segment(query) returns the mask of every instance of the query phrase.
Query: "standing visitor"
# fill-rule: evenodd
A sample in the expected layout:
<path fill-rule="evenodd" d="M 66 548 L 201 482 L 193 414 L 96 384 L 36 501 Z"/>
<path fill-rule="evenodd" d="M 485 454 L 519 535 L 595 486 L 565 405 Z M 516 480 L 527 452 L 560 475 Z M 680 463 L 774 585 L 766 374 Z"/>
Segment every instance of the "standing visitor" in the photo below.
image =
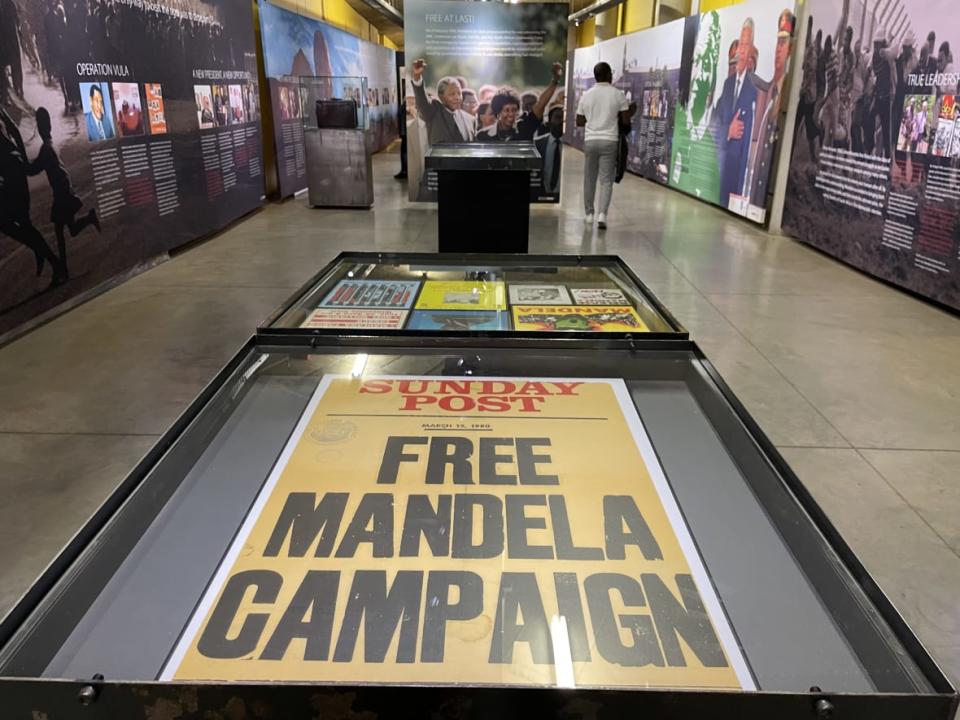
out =
<path fill-rule="evenodd" d="M 585 162 L 583 191 L 586 223 L 592 224 L 596 207 L 598 227 L 605 230 L 607 226 L 607 214 L 611 199 L 617 164 L 620 124 L 629 125 L 632 118 L 627 99 L 623 92 L 612 85 L 612 69 L 608 63 L 602 62 L 593 67 L 596 85 L 582 95 L 576 113 L 576 126 L 585 128 L 584 156 Z M 599 201 L 594 205 L 599 179 Z"/>

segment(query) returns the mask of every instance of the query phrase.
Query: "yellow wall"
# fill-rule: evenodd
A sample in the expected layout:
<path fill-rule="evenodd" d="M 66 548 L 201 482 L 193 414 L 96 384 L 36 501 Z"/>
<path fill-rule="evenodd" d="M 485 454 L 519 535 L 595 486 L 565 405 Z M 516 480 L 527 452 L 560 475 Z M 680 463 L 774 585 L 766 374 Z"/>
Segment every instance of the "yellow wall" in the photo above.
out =
<path fill-rule="evenodd" d="M 369 23 L 344 0 L 271 0 L 274 4 L 294 12 L 305 15 L 309 15 L 345 30 L 363 39 L 382 44 L 393 49 L 398 49 L 386 36 L 382 36 L 376 28 Z"/>
<path fill-rule="evenodd" d="M 595 40 L 595 18 L 592 17 L 582 23 L 577 30 L 577 47 L 585 47 L 593 45 Z"/>
<path fill-rule="evenodd" d="M 700 5 L 700 13 L 703 13 L 741 3 L 745 0 L 701 0 Z"/>
<path fill-rule="evenodd" d="M 621 29 L 620 27 L 621 34 L 629 33 L 641 30 L 652 26 L 654 13 L 654 8 L 655 4 L 654 0 L 628 0 L 623 6 Z"/>

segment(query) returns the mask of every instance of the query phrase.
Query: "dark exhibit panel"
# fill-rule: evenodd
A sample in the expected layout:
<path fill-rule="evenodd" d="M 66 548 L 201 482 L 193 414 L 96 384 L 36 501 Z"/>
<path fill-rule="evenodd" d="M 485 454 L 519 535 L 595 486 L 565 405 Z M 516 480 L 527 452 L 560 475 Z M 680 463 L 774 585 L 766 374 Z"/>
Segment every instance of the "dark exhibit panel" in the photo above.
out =
<path fill-rule="evenodd" d="M 256 49 L 250 4 L 225 0 L 193 0 L 186 9 L 183 2 L 42 2 L 38 0 L 1 0 L 0 5 L 0 341 L 128 275 L 165 258 L 168 251 L 219 230 L 260 205 L 264 193 Z"/>
<path fill-rule="evenodd" d="M 426 152 L 425 165 L 427 173 L 436 173 L 438 198 L 439 251 L 443 253 L 526 253 L 528 249 L 531 174 L 541 169 L 541 156 L 532 142 L 446 144 L 432 147 Z"/>
<path fill-rule="evenodd" d="M 795 82 L 801 86 L 783 210 L 784 232 L 862 271 L 960 312 L 960 73 L 952 55 L 960 45 L 960 6 L 956 3 L 904 0 L 898 4 L 900 21 L 875 27 L 859 22 L 864 13 L 878 13 L 875 0 L 810 0 L 807 4 L 809 35 Z M 848 24 L 842 52 L 854 58 L 851 47 L 870 50 L 874 59 L 865 70 L 866 83 L 854 82 L 854 73 L 842 73 L 839 108 L 821 82 L 822 55 L 817 40 Z M 905 30 L 892 33 L 901 21 Z M 823 119 L 817 114 L 826 106 Z"/>

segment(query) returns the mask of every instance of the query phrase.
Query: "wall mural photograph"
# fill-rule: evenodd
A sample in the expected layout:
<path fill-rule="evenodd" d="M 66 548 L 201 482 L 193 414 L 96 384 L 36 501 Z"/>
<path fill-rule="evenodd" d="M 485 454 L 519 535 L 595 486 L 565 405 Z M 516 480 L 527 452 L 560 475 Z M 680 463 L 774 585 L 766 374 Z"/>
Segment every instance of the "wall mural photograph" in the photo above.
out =
<path fill-rule="evenodd" d="M 406 101 L 410 200 L 427 201 L 436 200 L 436 177 L 424 170 L 424 155 L 431 146 L 446 143 L 533 141 L 543 159 L 543 168 L 531 178 L 531 202 L 559 203 L 564 106 L 563 64 L 566 54 L 568 5 L 564 3 L 464 3 L 453 0 L 406 0 L 405 11 Z"/>
<path fill-rule="evenodd" d="M 952 53 L 960 46 L 960 29 L 943 20 L 957 15 L 954 0 L 810 0 L 808 34 L 798 79 L 801 88 L 782 225 L 788 233 L 874 275 L 955 308 L 960 308 L 960 151 L 957 112 L 960 78 Z"/>
<path fill-rule="evenodd" d="M 786 104 L 782 89 L 788 76 L 795 21 L 792 7 L 756 0 L 619 37 L 574 52 L 568 112 L 575 108 L 580 96 L 594 84 L 593 65 L 604 60 L 614 69 L 614 82 L 637 107 L 628 141 L 628 171 L 670 186 L 761 224 L 765 223 L 772 170 Z M 568 126 L 568 142 L 582 147 L 582 132 Z"/>
<path fill-rule="evenodd" d="M 593 69 L 598 62 L 607 62 L 614 71 L 614 84 L 623 91 L 629 102 L 638 104 L 628 141 L 627 169 L 631 172 L 662 184 L 667 184 L 674 115 L 680 79 L 683 41 L 688 27 L 697 27 L 679 20 L 636 34 L 622 36 L 573 52 L 571 90 L 567 96 L 567 116 L 573 118 L 581 96 L 595 84 Z M 567 142 L 582 149 L 584 130 L 571 121 L 567 126 Z"/>
<path fill-rule="evenodd" d="M 274 135 L 281 195 L 287 197 L 306 188 L 306 167 L 300 77 L 341 78 L 330 82 L 329 94 L 340 99 L 353 99 L 369 119 L 371 150 L 375 152 L 387 146 L 399 136 L 399 116 L 396 86 L 396 52 L 388 48 L 365 40 L 317 19 L 285 10 L 267 1 L 261 0 L 259 9 L 266 75 L 270 86 L 274 125 Z M 362 93 L 359 84 L 365 78 L 367 90 Z M 347 78 L 356 81 L 351 86 Z"/>
<path fill-rule="evenodd" d="M 177 246 L 214 231 L 259 205 L 263 193 L 259 126 L 249 114 L 233 114 L 226 130 L 218 119 L 210 82 L 230 83 L 256 97 L 256 59 L 250 5 L 222 0 L 162 0 L 148 4 L 114 0 L 0 0 L 0 335 Z M 231 106 L 229 92 L 220 105 Z"/>

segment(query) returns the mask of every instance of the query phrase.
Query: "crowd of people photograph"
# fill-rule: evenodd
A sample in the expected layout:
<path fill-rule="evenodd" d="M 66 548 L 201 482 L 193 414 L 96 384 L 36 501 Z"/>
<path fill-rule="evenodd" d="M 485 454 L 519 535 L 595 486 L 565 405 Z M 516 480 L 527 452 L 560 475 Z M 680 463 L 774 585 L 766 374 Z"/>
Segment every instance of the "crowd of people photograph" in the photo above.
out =
<path fill-rule="evenodd" d="M 511 87 L 482 84 L 475 90 L 464 76 L 447 76 L 440 78 L 431 87 L 426 83 L 427 63 L 419 58 L 411 66 L 409 76 L 408 127 L 417 127 L 419 123 L 425 129 L 426 147 L 447 143 L 494 142 L 526 141 L 535 143 L 543 161 L 540 177 L 540 190 L 546 196 L 558 196 L 560 179 L 564 117 L 564 65 L 558 62 L 553 63 L 549 80 L 543 89 L 519 91 Z M 426 188 L 426 172 L 420 183 Z"/>
<path fill-rule="evenodd" d="M 0 0 L 0 240 L 9 241 L 10 257 L 32 255 L 33 261 L 6 262 L 2 303 L 24 302 L 72 279 L 68 254 L 78 258 L 89 249 L 91 231 L 99 232 L 100 225 L 87 144 L 168 132 L 169 100 L 194 98 L 193 75 L 196 70 L 246 70 L 246 57 L 233 46 L 243 34 L 230 30 L 244 14 L 223 11 L 223 6 L 203 0 L 177 0 L 168 3 L 142 4 L 118 0 Z M 197 99 L 200 111 L 233 123 L 249 116 L 248 104 L 239 104 L 228 119 L 225 115 L 233 107 L 224 84 L 221 95 Z M 82 235 L 83 243 L 68 243 L 68 239 Z M 236 98 L 244 98 L 238 84 Z"/>
<path fill-rule="evenodd" d="M 823 28 L 814 29 L 815 17 L 809 17 L 807 39 L 803 57 L 800 103 L 796 117 L 796 138 L 805 137 L 810 159 L 816 162 L 821 147 L 838 147 L 877 157 L 892 158 L 895 150 L 926 154 L 936 133 L 936 123 L 944 99 L 960 93 L 960 78 L 954 70 L 952 50 L 949 40 L 940 39 L 934 28 L 920 38 L 908 25 L 896 32 L 870 22 L 860 22 L 861 17 L 870 17 L 877 9 L 875 0 L 865 0 L 860 13 L 851 13 L 851 0 L 843 0 L 841 16 L 832 34 L 825 34 Z"/>

